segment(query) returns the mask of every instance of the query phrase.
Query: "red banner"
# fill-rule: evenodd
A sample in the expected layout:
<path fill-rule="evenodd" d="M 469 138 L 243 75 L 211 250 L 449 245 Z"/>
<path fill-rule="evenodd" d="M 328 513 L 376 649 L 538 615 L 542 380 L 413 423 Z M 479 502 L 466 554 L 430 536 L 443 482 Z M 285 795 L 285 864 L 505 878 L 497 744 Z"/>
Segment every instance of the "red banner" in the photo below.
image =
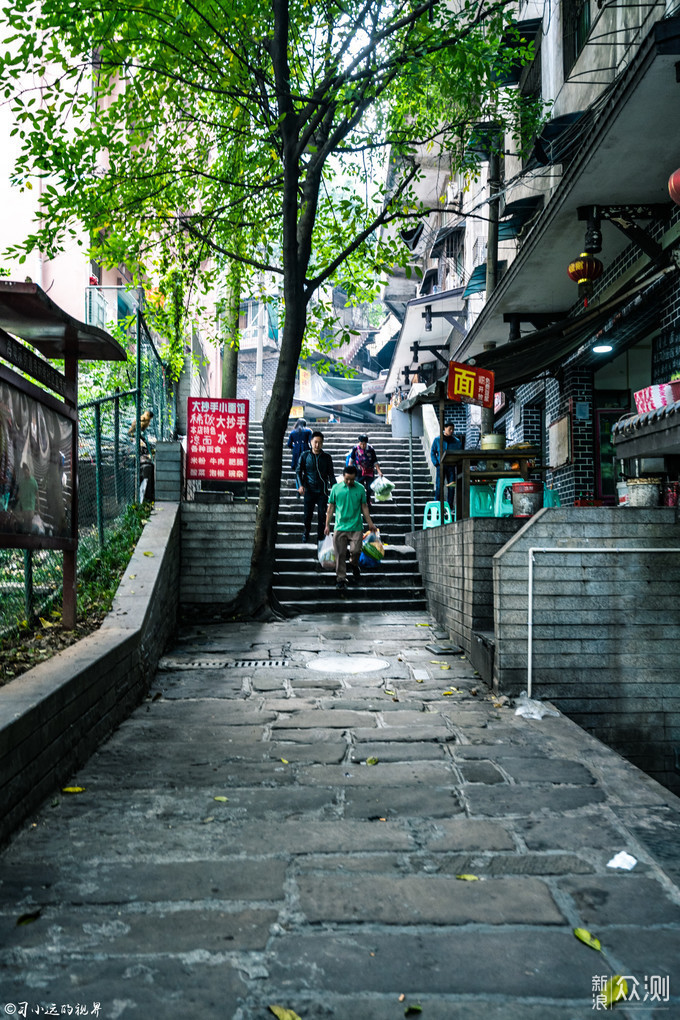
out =
<path fill-rule="evenodd" d="M 249 400 L 215 399 L 188 397 L 187 474 L 188 479 L 247 480 Z"/>
<path fill-rule="evenodd" d="M 494 373 L 465 364 L 453 362 L 449 362 L 447 393 L 447 398 L 454 401 L 478 405 L 490 408 L 494 406 Z"/>

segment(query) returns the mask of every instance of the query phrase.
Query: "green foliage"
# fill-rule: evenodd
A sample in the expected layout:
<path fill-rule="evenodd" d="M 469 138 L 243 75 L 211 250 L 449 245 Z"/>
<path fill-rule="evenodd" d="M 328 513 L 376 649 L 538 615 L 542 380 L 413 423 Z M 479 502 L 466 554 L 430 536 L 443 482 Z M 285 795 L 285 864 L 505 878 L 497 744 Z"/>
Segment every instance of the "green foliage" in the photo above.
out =
<path fill-rule="evenodd" d="M 284 283 L 284 308 L 294 301 L 307 305 L 322 285 L 340 283 L 351 300 L 373 301 L 384 268 L 407 263 L 408 251 L 380 226 L 423 213 L 417 194 L 422 158 L 442 148 L 460 152 L 475 121 L 492 117 L 526 135 L 528 114 L 519 117 L 521 98 L 495 84 L 505 67 L 532 54 L 522 40 L 500 47 L 510 10 L 505 0 L 481 7 L 474 4 L 350 2 L 316 5 L 303 0 L 236 0 L 222 7 L 202 0 L 113 0 L 104 6 L 94 0 L 18 0 L 3 11 L 8 44 L 0 60 L 0 76 L 5 98 L 12 100 L 22 149 L 13 180 L 21 190 L 42 181 L 39 222 L 21 251 L 38 248 L 50 257 L 88 231 L 92 255 L 105 266 L 128 265 L 137 283 L 159 279 L 153 324 L 166 341 L 173 370 L 180 364 L 185 310 L 198 308 L 227 268 L 224 300 L 252 291 L 258 274 L 269 271 Z M 309 340 L 328 342 L 324 316 Z M 385 147 L 392 149 L 388 173 L 383 166 Z M 40 94 L 32 81 L 35 73 L 43 75 Z"/>

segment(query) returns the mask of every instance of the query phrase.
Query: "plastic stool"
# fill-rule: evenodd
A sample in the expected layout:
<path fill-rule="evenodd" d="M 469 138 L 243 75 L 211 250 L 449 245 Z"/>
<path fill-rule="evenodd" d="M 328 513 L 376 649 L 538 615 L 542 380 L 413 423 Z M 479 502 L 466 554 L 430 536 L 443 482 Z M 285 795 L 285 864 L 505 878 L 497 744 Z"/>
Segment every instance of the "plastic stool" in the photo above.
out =
<path fill-rule="evenodd" d="M 431 501 L 426 504 L 424 513 L 423 526 L 423 530 L 430 528 L 439 526 L 441 522 L 440 515 L 440 505 L 439 501 Z M 451 523 L 452 519 L 450 507 L 445 502 L 444 507 L 444 523 Z"/>
<path fill-rule="evenodd" d="M 512 491 L 512 486 L 514 482 L 523 480 L 514 476 L 509 478 L 499 478 L 496 483 L 494 502 L 493 516 L 498 517 L 513 516 Z"/>
<path fill-rule="evenodd" d="M 470 487 L 470 517 L 494 517 L 494 487 L 490 485 L 482 485 L 476 484 Z"/>
<path fill-rule="evenodd" d="M 543 507 L 560 507 L 561 503 L 558 491 L 554 489 L 550 489 L 544 483 L 544 498 Z"/>

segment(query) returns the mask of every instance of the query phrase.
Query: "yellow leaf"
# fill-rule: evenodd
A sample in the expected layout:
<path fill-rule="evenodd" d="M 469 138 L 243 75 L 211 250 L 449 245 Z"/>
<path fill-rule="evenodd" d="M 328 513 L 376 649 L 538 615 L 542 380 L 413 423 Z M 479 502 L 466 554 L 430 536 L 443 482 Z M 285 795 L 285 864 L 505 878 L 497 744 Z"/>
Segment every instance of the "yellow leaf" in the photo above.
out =
<path fill-rule="evenodd" d="M 130 574 L 129 577 L 129 579 L 134 579 L 136 578 L 136 574 Z"/>
<path fill-rule="evenodd" d="M 385 689 L 385 693 L 390 696 L 394 697 L 396 692 L 392 690 L 389 689 Z"/>
<path fill-rule="evenodd" d="M 209 816 L 203 819 L 203 824 L 207 824 L 212 822 L 213 820 L 214 822 L 214 816 Z"/>
<path fill-rule="evenodd" d="M 277 1018 L 277 1020 L 301 1020 L 298 1014 L 294 1011 L 278 1005 L 269 1005 L 269 1009 Z"/>
<path fill-rule="evenodd" d="M 226 796 L 218 795 L 220 796 L 215 796 L 213 799 L 216 801 L 224 803 L 228 802 L 228 798 Z"/>
<path fill-rule="evenodd" d="M 86 788 L 78 786 L 69 786 L 62 788 L 62 793 L 71 794 L 78 794 L 84 792 Z"/>
<path fill-rule="evenodd" d="M 440 669 L 444 670 L 448 670 L 451 668 L 449 664 L 444 664 L 440 666 Z"/>
<path fill-rule="evenodd" d="M 280 759 L 282 763 L 287 764 L 289 763 L 289 760 L 285 759 L 286 758 L 282 758 Z"/>
<path fill-rule="evenodd" d="M 154 553 L 150 551 L 146 551 L 142 554 L 145 556 L 149 557 L 153 557 L 154 555 Z"/>
<path fill-rule="evenodd" d="M 449 696 L 453 694 L 455 692 L 452 690 L 446 690 L 442 692 L 442 696 Z"/>
<path fill-rule="evenodd" d="M 422 678 L 420 679 L 416 679 L 416 683 L 422 683 L 425 681 Z"/>
<path fill-rule="evenodd" d="M 601 945 L 600 941 L 584 928 L 575 928 L 573 932 L 577 939 L 592 948 L 599 951 L 601 950 Z"/>
<path fill-rule="evenodd" d="M 445 665 L 444 664 L 441 660 L 429 660 L 431 664 Z"/>
<path fill-rule="evenodd" d="M 379 761 L 380 760 L 376 757 L 369 757 L 366 761 L 367 765 L 372 766 L 377 765 Z"/>
<path fill-rule="evenodd" d="M 615 975 L 609 979 L 598 999 L 607 1007 L 614 1005 L 620 999 L 626 1000 L 628 992 L 628 986 L 626 981 L 621 975 Z"/>
<path fill-rule="evenodd" d="M 428 623 L 416 623 L 415 626 L 420 627 L 429 627 L 432 626 Z"/>
<path fill-rule="evenodd" d="M 464 881 L 479 881 L 478 876 L 472 874 L 468 874 L 462 873 L 464 874 L 456 874 L 456 879 Z"/>

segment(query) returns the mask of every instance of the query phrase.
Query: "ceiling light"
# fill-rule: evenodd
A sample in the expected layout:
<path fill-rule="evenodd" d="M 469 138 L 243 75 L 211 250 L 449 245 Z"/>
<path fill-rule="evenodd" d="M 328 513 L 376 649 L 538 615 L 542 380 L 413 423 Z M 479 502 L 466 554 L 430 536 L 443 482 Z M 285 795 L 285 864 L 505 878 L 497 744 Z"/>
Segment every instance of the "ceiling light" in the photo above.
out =
<path fill-rule="evenodd" d="M 592 351 L 595 353 L 606 353 L 611 352 L 613 348 L 612 345 L 606 344 L 601 344 L 593 346 Z"/>

